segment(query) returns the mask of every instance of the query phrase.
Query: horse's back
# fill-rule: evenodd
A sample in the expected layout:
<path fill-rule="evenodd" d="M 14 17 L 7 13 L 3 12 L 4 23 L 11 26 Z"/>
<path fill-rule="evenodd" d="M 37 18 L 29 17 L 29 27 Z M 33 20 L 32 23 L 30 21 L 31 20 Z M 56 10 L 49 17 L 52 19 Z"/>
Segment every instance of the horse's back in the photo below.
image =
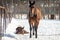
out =
<path fill-rule="evenodd" d="M 37 19 L 40 20 L 42 18 L 41 13 L 41 9 L 40 9 L 36 7 L 37 8 L 33 8 L 32 10 L 32 14 L 36 13 L 37 15 Z"/>
<path fill-rule="evenodd" d="M 37 23 L 36 24 L 38 25 L 41 18 L 41 10 L 38 8 L 33 8 L 32 11 L 33 15 L 35 12 L 37 16 L 38 17 L 34 19 L 29 17 L 29 24 Z"/>
<path fill-rule="evenodd" d="M 36 9 L 37 19 L 40 20 L 41 18 L 41 9 L 37 8 Z"/>

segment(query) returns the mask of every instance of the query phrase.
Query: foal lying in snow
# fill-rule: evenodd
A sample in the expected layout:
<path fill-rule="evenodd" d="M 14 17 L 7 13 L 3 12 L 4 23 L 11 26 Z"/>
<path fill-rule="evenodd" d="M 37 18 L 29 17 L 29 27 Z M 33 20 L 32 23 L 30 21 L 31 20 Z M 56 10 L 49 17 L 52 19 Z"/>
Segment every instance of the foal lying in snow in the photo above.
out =
<path fill-rule="evenodd" d="M 16 34 L 27 34 L 30 33 L 26 31 L 25 32 L 24 27 L 17 27 L 16 30 Z"/>

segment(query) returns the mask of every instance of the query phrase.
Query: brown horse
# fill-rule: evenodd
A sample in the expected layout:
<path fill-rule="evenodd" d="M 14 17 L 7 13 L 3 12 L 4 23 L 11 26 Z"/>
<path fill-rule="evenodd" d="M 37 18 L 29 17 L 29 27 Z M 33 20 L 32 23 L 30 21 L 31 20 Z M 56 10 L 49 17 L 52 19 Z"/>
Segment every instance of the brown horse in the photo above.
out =
<path fill-rule="evenodd" d="M 31 37 L 31 33 L 33 28 L 33 36 L 35 34 L 36 39 L 37 37 L 37 30 L 39 23 L 40 18 L 41 20 L 41 10 L 39 8 L 35 7 L 34 8 L 35 1 L 33 1 L 33 4 L 30 0 L 29 2 L 30 6 L 29 7 L 29 19 L 28 17 L 30 28 L 30 39 Z M 34 33 L 34 31 L 35 31 L 35 32 Z"/>

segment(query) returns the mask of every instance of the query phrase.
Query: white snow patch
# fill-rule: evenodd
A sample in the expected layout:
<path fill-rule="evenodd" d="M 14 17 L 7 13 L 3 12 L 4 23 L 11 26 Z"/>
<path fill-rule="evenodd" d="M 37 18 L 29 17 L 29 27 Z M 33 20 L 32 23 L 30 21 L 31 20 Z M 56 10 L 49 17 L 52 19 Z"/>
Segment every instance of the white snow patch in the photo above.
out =
<path fill-rule="evenodd" d="M 29 33 L 29 24 L 27 19 L 24 19 L 26 20 L 12 18 L 11 23 L 10 23 L 7 25 L 6 34 L 10 34 L 15 35 L 15 37 L 19 40 L 21 39 L 22 40 L 58 40 L 56 39 L 60 40 L 60 36 L 57 35 L 56 37 L 55 34 L 60 34 L 60 21 L 58 20 L 42 20 L 44 19 L 40 20 L 38 28 L 38 37 L 39 38 L 35 39 L 35 36 L 34 36 L 31 38 L 29 38 L 29 34 L 25 35 L 19 35 L 21 34 L 17 35 L 15 34 L 16 28 L 19 26 L 26 27 L 24 29 L 28 31 Z M 13 38 L 3 37 L 3 40 L 7 39 L 8 40 L 17 40 Z M 52 35 L 53 36 L 48 36 L 48 35 Z"/>

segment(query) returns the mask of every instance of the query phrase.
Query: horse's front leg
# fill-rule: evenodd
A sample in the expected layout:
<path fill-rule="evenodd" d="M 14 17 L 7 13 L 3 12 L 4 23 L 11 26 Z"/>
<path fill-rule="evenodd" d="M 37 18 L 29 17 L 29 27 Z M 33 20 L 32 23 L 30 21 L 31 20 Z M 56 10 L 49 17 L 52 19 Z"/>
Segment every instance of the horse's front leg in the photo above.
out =
<path fill-rule="evenodd" d="M 35 26 L 35 38 L 37 38 L 37 26 Z"/>
<path fill-rule="evenodd" d="M 33 27 L 33 36 L 34 34 L 34 25 Z"/>
<path fill-rule="evenodd" d="M 31 35 L 32 28 L 30 23 L 30 39 L 32 34 Z"/>

